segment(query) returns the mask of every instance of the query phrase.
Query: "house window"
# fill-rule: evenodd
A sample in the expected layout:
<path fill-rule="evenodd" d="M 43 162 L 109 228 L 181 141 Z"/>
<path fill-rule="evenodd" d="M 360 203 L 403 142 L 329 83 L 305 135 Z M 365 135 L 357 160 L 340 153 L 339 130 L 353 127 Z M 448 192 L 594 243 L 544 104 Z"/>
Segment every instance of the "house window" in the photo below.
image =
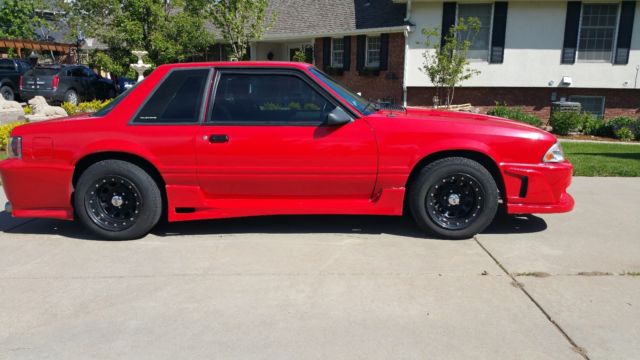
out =
<path fill-rule="evenodd" d="M 604 117 L 605 103 L 605 97 L 599 96 L 570 96 L 569 100 L 573 102 L 577 102 L 581 104 L 582 111 L 590 114 L 596 117 L 601 119 Z"/>
<path fill-rule="evenodd" d="M 467 55 L 469 59 L 489 60 L 489 49 L 491 34 L 491 29 L 493 8 L 493 4 L 459 4 L 457 19 L 477 18 L 480 22 L 480 28 L 478 32 L 475 36 L 468 31 L 462 32 L 458 35 L 462 40 L 469 39 L 472 43 Z"/>
<path fill-rule="evenodd" d="M 366 53 L 365 66 L 369 68 L 378 68 L 380 65 L 380 59 L 381 39 L 379 35 L 375 37 L 367 37 L 366 46 Z"/>
<path fill-rule="evenodd" d="M 331 57 L 331 67 L 336 68 L 343 68 L 344 50 L 344 38 L 332 38 Z"/>
<path fill-rule="evenodd" d="M 612 57 L 612 53 L 618 20 L 618 4 L 583 4 L 579 36 L 578 51 L 578 60 L 588 62 L 610 62 Z"/>

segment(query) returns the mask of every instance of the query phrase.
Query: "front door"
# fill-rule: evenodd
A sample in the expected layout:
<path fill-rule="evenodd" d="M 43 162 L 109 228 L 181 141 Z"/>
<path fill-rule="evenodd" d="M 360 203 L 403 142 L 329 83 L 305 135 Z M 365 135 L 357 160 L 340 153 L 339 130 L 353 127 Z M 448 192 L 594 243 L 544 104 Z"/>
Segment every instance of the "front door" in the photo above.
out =
<path fill-rule="evenodd" d="M 206 123 L 202 127 L 196 145 L 199 183 L 207 197 L 214 199 L 232 198 L 321 199 L 325 198 L 344 199 L 370 199 L 376 181 L 377 165 L 377 149 L 372 130 L 364 119 L 358 119 L 340 126 L 329 126 L 324 124 L 327 114 L 336 108 L 337 103 L 310 79 L 299 71 L 234 69 L 218 70 L 214 96 Z"/>

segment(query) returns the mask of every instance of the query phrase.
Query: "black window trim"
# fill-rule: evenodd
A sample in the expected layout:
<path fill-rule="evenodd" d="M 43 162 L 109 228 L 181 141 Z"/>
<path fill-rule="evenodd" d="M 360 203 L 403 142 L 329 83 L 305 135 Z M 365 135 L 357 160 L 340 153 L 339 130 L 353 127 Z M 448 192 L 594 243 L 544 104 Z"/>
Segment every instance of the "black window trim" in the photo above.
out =
<path fill-rule="evenodd" d="M 243 74 L 266 75 L 274 74 L 277 75 L 292 75 L 299 78 L 306 83 L 323 98 L 330 103 L 341 108 L 355 120 L 360 117 L 327 91 L 307 74 L 303 71 L 291 68 L 259 67 L 240 67 L 220 67 L 216 68 L 213 84 L 213 88 L 209 96 L 208 102 L 209 104 L 204 122 L 205 126 L 302 126 L 313 127 L 326 126 L 326 120 L 314 122 L 292 122 L 288 121 L 276 122 L 248 121 L 212 121 L 213 108 L 221 75 L 232 73 Z"/>
<path fill-rule="evenodd" d="M 208 100 L 208 96 L 214 68 L 210 66 L 201 66 L 199 67 L 183 67 L 170 69 L 164 76 L 155 86 L 151 92 L 139 106 L 137 110 L 129 120 L 128 125 L 131 126 L 177 126 L 175 125 L 188 126 L 201 125 L 204 121 Z M 167 80 L 171 74 L 178 71 L 203 70 L 209 70 L 203 91 L 201 108 L 197 120 L 192 122 L 144 122 L 146 123 L 135 122 L 135 120 L 142 110 L 159 89 Z"/>

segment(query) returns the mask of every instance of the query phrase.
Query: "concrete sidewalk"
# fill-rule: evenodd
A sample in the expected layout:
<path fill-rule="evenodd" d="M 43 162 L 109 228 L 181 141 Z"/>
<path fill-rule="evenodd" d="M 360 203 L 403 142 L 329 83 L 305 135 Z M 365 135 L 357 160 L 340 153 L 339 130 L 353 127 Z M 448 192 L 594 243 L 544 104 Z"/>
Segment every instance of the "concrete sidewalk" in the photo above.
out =
<path fill-rule="evenodd" d="M 268 359 L 280 358 L 385 359 L 632 359 L 640 357 L 640 277 L 619 273 L 640 271 L 640 179 L 576 178 L 571 190 L 578 202 L 575 212 L 563 215 L 502 219 L 474 240 L 446 241 L 425 238 L 411 221 L 402 218 L 317 216 L 252 218 L 164 225 L 142 240 L 123 242 L 94 241 L 78 224 L 51 220 L 16 220 L 1 212 L 0 218 L 0 359 L 130 358 L 134 359 L 213 358 Z"/>

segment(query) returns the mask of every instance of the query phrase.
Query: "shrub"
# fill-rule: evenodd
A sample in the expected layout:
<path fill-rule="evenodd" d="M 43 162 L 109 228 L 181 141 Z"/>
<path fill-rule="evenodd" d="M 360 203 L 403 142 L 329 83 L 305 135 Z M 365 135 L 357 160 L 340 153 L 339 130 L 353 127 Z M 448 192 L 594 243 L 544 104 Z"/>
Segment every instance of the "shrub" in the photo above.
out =
<path fill-rule="evenodd" d="M 11 132 L 15 127 L 25 124 L 27 122 L 23 122 L 22 121 L 18 122 L 14 122 L 6 124 L 0 126 L 0 148 L 5 149 L 6 149 Z"/>
<path fill-rule="evenodd" d="M 626 127 L 623 127 L 619 129 L 614 131 L 615 137 L 620 140 L 625 141 L 633 141 L 635 137 L 634 134 L 630 128 Z"/>
<path fill-rule="evenodd" d="M 92 101 L 79 103 L 78 105 L 74 105 L 70 103 L 64 102 L 61 106 L 67 113 L 69 116 L 82 113 L 91 113 L 99 110 L 108 104 L 112 100 L 104 100 L 106 101 L 98 100 L 94 100 Z"/>
<path fill-rule="evenodd" d="M 29 107 L 28 105 L 23 107 L 24 113 L 26 115 L 28 115 L 32 114 L 32 110 L 30 106 Z"/>
<path fill-rule="evenodd" d="M 524 113 L 521 108 L 510 108 L 506 106 L 502 105 L 498 105 L 487 112 L 488 115 L 500 117 L 508 119 L 522 122 L 538 127 L 542 126 L 542 121 L 535 116 L 528 114 Z"/>
<path fill-rule="evenodd" d="M 579 112 L 573 111 L 566 112 L 562 112 L 558 111 L 553 113 L 549 121 L 549 124 L 552 128 L 552 133 L 559 135 L 566 135 L 572 131 L 580 130 L 583 125 L 584 119 L 583 115 Z"/>

